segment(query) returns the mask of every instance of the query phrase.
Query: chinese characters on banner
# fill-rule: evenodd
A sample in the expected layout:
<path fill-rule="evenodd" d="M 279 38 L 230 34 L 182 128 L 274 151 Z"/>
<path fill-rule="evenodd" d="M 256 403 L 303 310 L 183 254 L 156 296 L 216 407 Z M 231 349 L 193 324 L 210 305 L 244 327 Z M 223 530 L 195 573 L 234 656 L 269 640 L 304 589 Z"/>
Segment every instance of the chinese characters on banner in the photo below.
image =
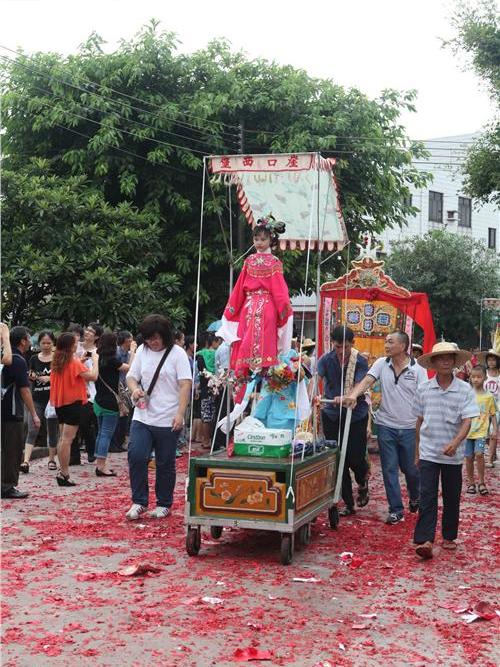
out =
<path fill-rule="evenodd" d="M 316 153 L 293 153 L 287 154 L 214 156 L 208 160 L 211 174 L 224 176 L 226 182 L 236 185 L 239 204 L 249 224 L 253 226 L 259 218 L 272 214 L 277 219 L 286 222 L 286 232 L 280 236 L 280 245 L 283 249 L 287 247 L 305 249 L 309 242 L 312 248 L 341 249 L 348 240 L 338 201 L 337 190 L 332 169 L 334 162 L 323 158 Z"/>

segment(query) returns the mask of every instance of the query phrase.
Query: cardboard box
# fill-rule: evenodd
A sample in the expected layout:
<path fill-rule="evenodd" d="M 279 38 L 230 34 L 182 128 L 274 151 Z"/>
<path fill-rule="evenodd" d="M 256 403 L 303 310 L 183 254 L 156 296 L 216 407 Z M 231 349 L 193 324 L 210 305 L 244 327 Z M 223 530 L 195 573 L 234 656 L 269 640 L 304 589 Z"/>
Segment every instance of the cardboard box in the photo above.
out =
<path fill-rule="evenodd" d="M 291 453 L 291 446 L 293 435 L 292 430 L 280 429 L 244 429 L 236 427 L 234 435 L 234 455 L 247 456 L 280 457 L 288 457 Z"/>

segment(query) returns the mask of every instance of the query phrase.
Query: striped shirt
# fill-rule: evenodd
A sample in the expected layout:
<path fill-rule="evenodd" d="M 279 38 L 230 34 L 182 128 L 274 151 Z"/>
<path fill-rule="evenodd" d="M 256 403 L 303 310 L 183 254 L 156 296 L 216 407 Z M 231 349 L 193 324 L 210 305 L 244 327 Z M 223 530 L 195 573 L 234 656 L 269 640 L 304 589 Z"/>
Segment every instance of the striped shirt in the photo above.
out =
<path fill-rule="evenodd" d="M 444 447 L 457 436 L 463 419 L 476 417 L 480 414 L 473 389 L 469 384 L 455 377 L 450 385 L 446 390 L 442 390 L 435 377 L 418 387 L 414 401 L 414 414 L 416 418 L 420 417 L 424 419 L 421 425 L 419 446 L 421 459 L 437 463 L 462 465 L 463 461 L 465 440 L 460 444 L 454 456 L 447 456 L 443 454 Z"/>

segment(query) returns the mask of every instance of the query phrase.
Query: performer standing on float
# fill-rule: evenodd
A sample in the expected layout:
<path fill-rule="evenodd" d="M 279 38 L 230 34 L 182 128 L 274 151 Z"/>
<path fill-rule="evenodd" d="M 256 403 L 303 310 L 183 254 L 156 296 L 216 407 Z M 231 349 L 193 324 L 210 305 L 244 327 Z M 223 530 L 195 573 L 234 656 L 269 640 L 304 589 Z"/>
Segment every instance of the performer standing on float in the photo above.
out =
<path fill-rule="evenodd" d="M 284 278 L 282 262 L 272 254 L 272 249 L 278 245 L 278 235 L 285 231 L 285 223 L 277 221 L 270 215 L 265 218 L 259 219 L 253 230 L 254 245 L 256 252 L 245 260 L 242 270 L 225 308 L 221 327 L 216 333 L 231 345 L 230 367 L 239 378 L 247 378 L 253 373 L 261 372 L 279 363 L 278 353 L 290 351 L 293 325 L 293 314 L 287 285 Z"/>

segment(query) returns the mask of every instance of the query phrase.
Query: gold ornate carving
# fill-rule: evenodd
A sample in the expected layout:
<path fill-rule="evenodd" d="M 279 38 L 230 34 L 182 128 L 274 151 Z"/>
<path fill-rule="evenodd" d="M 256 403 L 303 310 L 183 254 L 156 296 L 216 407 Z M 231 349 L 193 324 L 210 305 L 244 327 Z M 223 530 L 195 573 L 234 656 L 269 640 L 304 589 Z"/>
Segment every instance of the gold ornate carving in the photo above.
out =
<path fill-rule="evenodd" d="M 321 290 L 345 290 L 357 288 L 370 289 L 380 289 L 395 296 L 406 298 L 412 296 L 409 291 L 399 286 L 388 276 L 383 272 L 384 262 L 381 260 L 376 260 L 370 257 L 366 257 L 362 259 L 352 261 L 352 269 L 346 274 L 334 281 L 325 283 L 321 286 Z"/>

